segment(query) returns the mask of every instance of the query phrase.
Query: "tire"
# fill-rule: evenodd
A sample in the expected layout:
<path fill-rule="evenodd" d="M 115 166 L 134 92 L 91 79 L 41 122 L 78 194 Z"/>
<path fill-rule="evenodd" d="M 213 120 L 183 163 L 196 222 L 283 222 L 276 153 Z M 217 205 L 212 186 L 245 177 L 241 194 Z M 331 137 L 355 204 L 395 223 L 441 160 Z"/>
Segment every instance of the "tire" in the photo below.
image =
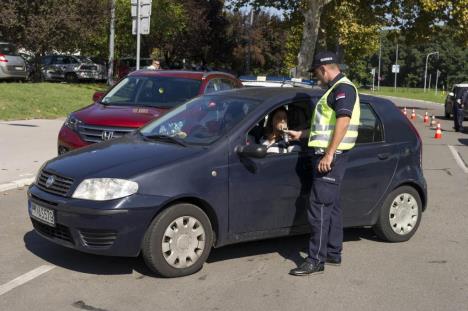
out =
<path fill-rule="evenodd" d="M 78 81 L 76 80 L 78 80 L 76 75 L 72 73 L 67 73 L 65 76 L 65 81 L 69 83 L 74 83 Z"/>
<path fill-rule="evenodd" d="M 409 240 L 414 235 L 418 228 L 422 217 L 422 202 L 418 192 L 413 187 L 407 186 L 401 186 L 390 193 L 385 200 L 381 208 L 380 214 L 377 222 L 374 226 L 374 230 L 378 237 L 389 242 L 401 242 Z"/>
<path fill-rule="evenodd" d="M 190 275 L 200 270 L 208 257 L 213 243 L 213 233 L 210 220 L 204 212 L 195 205 L 182 203 L 184 204 L 177 204 L 162 211 L 152 222 L 145 234 L 142 247 L 142 255 L 146 264 L 152 271 L 169 278 Z"/>

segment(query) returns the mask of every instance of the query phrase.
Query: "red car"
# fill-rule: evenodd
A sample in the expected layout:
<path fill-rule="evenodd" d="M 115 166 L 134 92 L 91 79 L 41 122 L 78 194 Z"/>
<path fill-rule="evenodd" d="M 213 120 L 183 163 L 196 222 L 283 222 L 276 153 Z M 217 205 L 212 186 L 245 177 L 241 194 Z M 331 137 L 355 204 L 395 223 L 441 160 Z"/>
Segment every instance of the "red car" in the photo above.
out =
<path fill-rule="evenodd" d="M 96 92 L 93 97 L 94 103 L 70 114 L 61 129 L 58 136 L 58 153 L 62 154 L 74 149 L 88 145 L 119 137 L 140 127 L 152 120 L 160 117 L 178 105 L 201 94 L 205 94 L 242 87 L 241 81 L 229 74 L 221 72 L 202 72 L 163 70 L 159 71 L 149 70 L 141 70 L 130 74 L 105 93 Z"/>

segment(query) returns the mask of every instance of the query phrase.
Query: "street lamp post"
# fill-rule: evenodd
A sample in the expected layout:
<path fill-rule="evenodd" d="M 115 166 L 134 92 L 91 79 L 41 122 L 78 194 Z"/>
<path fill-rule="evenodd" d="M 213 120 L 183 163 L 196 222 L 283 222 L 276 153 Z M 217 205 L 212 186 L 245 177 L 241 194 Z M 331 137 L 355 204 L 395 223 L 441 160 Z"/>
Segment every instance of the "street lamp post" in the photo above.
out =
<path fill-rule="evenodd" d="M 438 56 L 439 52 L 430 52 L 432 53 L 428 53 L 426 57 L 425 69 L 424 80 L 424 92 L 426 92 L 426 88 L 427 72 L 427 68 L 428 60 L 430 55 L 437 54 Z"/>
<path fill-rule="evenodd" d="M 378 68 L 378 72 L 377 76 L 378 76 L 377 86 L 377 90 L 380 91 L 380 87 L 381 71 L 381 62 L 382 44 L 382 39 L 380 33 L 379 36 L 379 53 Z"/>

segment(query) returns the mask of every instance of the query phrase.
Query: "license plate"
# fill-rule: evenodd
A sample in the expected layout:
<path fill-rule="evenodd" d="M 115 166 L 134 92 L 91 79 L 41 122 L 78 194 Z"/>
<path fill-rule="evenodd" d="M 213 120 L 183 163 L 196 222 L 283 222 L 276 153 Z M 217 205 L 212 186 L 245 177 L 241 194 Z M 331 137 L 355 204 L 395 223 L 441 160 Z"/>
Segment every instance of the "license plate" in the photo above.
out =
<path fill-rule="evenodd" d="M 18 71 L 23 71 L 23 67 L 19 66 L 17 66 L 14 68 Z"/>
<path fill-rule="evenodd" d="M 55 227 L 55 215 L 53 210 L 48 208 L 43 207 L 31 202 L 31 207 L 30 211 L 33 218 L 41 222 L 51 226 Z"/>

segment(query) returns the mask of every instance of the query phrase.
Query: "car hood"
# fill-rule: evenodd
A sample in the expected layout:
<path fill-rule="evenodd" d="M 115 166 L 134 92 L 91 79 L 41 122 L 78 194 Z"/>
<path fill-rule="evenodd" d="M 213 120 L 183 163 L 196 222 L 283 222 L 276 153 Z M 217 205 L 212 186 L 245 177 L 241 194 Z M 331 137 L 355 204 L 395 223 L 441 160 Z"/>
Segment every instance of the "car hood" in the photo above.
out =
<path fill-rule="evenodd" d="M 58 157 L 51 160 L 45 165 L 44 169 L 50 172 L 58 175 L 76 180 L 81 180 L 87 178 L 99 178 L 103 177 L 114 178 L 132 178 L 137 176 L 178 162 L 196 156 L 206 149 L 196 146 L 189 146 L 185 147 L 180 145 L 167 142 L 157 141 L 144 139 L 138 132 L 121 138 L 81 148 Z"/>
<path fill-rule="evenodd" d="M 122 127 L 139 128 L 152 120 L 160 117 L 170 110 L 168 109 L 156 108 L 152 107 L 130 106 L 120 106 L 104 105 L 97 103 L 95 103 L 87 107 L 74 113 L 76 117 L 86 124 L 102 126 Z"/>

